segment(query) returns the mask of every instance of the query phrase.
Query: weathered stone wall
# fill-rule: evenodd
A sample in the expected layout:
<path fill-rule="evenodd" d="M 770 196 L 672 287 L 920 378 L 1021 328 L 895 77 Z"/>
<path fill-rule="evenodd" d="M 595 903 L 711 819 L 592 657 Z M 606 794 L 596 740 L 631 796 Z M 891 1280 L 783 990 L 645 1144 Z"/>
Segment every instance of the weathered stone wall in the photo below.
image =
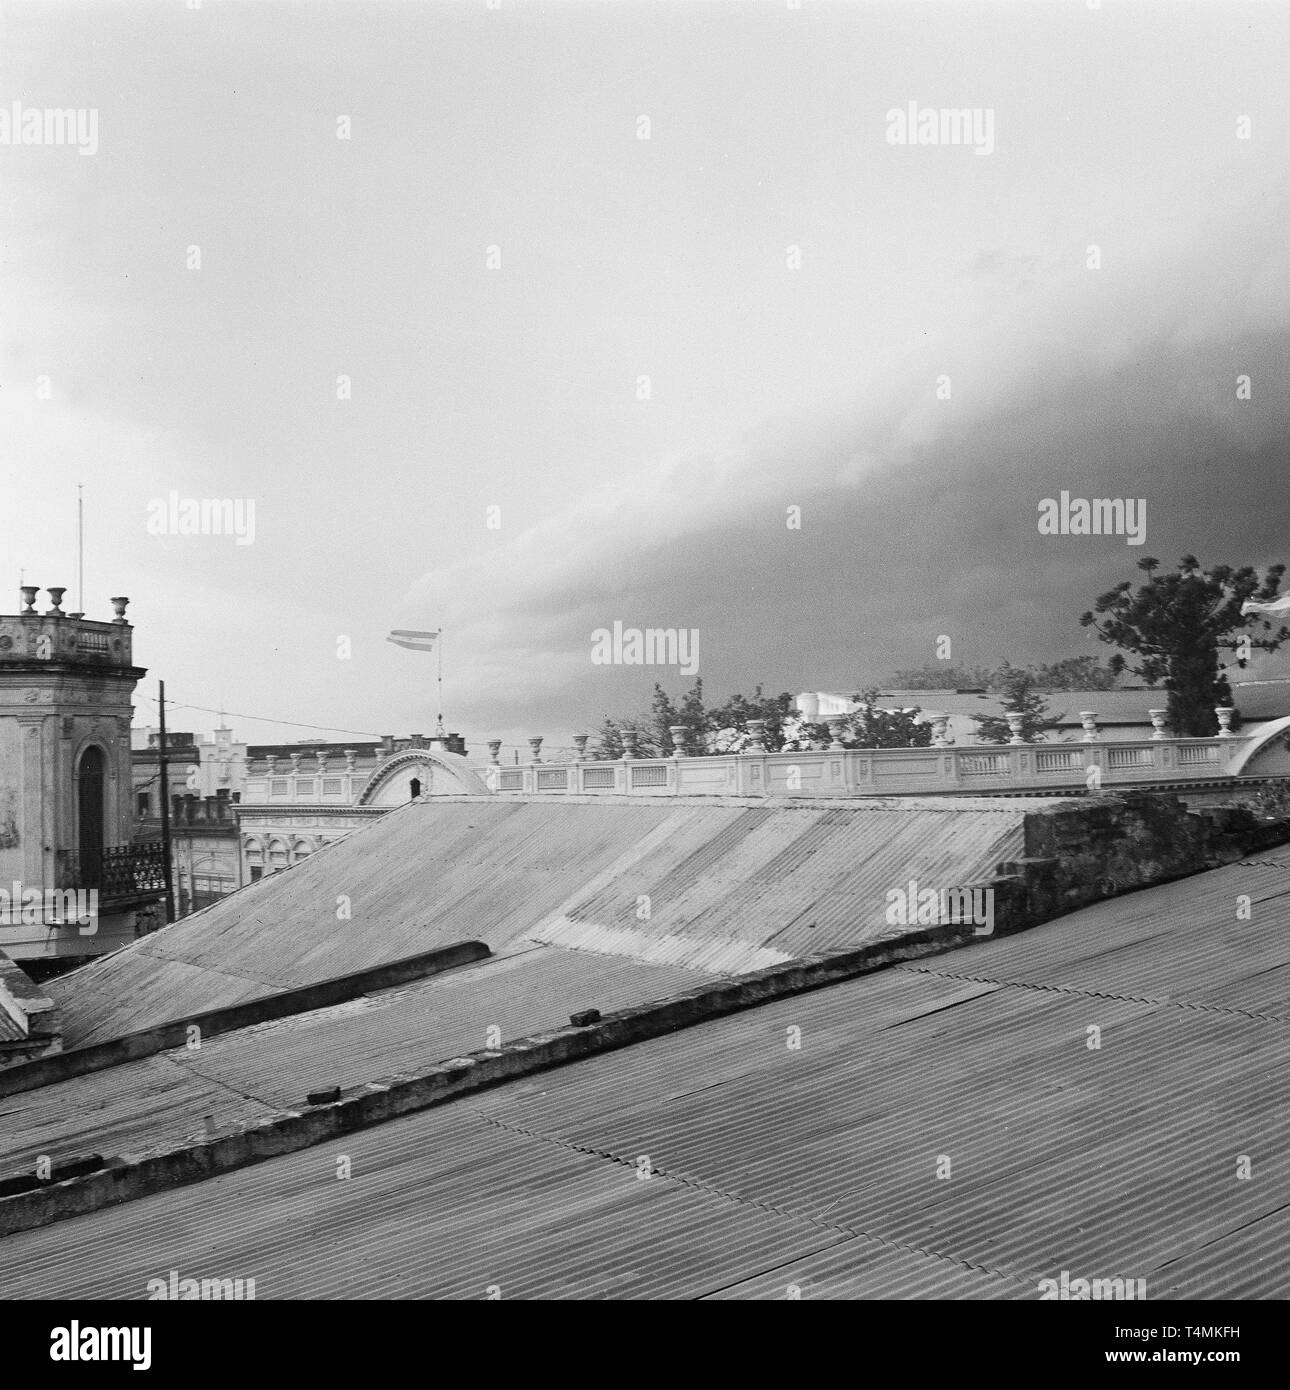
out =
<path fill-rule="evenodd" d="M 1006 933 L 1050 920 L 1099 900 L 1234 862 L 1255 851 L 1290 839 L 1290 826 L 1262 822 L 1242 807 L 1213 807 L 1189 811 L 1180 797 L 1144 790 L 1083 797 L 1028 813 L 1025 822 L 1026 857 L 999 865 L 1000 877 L 995 880 L 997 929 Z"/>

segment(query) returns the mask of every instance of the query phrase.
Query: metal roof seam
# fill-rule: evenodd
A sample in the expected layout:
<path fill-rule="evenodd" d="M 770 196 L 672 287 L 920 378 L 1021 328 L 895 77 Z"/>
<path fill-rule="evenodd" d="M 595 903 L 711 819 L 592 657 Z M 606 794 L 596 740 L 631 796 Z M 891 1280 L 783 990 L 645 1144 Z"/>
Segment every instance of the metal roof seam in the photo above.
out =
<path fill-rule="evenodd" d="M 897 1250 L 950 1264 L 962 1269 L 1024 1283 L 1033 1282 L 1035 1276 L 992 1267 L 980 1261 L 972 1261 L 925 1246 L 895 1240 L 849 1224 L 827 1221 L 788 1209 L 782 1205 L 741 1196 L 726 1190 L 717 1183 L 651 1165 L 649 1172 L 651 1177 L 663 1177 L 686 1188 L 744 1208 L 752 1207 L 818 1228 L 865 1240 L 886 1249 Z M 639 1172 L 639 1161 L 516 1124 L 479 1111 L 471 1111 L 472 1116 L 498 1129 L 589 1156 L 598 1157 Z"/>
<path fill-rule="evenodd" d="M 1259 1021 L 1281 1022 L 1279 1016 L 1180 999 L 1175 996 L 1156 997 L 1126 994 L 1102 990 L 1082 989 L 1072 986 L 1041 982 L 1003 979 L 997 977 L 961 974 L 910 965 L 897 965 L 897 969 L 910 973 L 924 974 L 975 983 L 993 983 L 1005 987 L 1043 991 L 1084 997 L 1189 1009 L 1210 1013 L 1237 1016 Z"/>

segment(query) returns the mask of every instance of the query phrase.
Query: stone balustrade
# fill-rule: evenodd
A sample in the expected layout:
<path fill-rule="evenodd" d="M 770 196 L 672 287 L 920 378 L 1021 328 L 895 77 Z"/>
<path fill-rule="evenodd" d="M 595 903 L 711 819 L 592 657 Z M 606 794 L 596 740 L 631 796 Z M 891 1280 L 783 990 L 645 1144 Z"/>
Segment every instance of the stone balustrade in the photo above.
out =
<path fill-rule="evenodd" d="M 245 803 L 322 803 L 352 806 L 372 775 L 373 767 L 361 768 L 347 758 L 344 770 L 321 763 L 317 767 L 301 766 L 298 755 L 293 755 L 291 769 L 283 768 L 279 759 L 268 758 L 263 772 L 252 772 L 245 782 L 242 798 Z"/>
<path fill-rule="evenodd" d="M 1210 738 L 1174 739 L 1163 730 L 1163 711 L 1151 711 L 1154 732 L 1145 739 L 1104 741 L 1099 738 L 1094 711 L 1081 712 L 1084 734 L 1078 743 L 1027 743 L 1022 739 L 1019 720 L 1011 720 L 1008 744 L 947 745 L 943 720 L 934 717 L 932 747 L 846 750 L 841 744 L 843 721 L 828 720 L 832 740 L 827 748 L 775 753 L 764 751 L 764 727 L 749 721 L 750 744 L 738 753 L 697 756 L 682 726 L 671 730 L 676 751 L 667 758 L 639 757 L 635 735 L 624 732 L 625 754 L 611 761 L 585 758 L 586 735 L 575 736 L 579 756 L 567 763 L 542 763 L 538 755 L 542 739 L 529 739 L 535 755 L 528 766 L 503 767 L 478 761 L 476 769 L 498 793 L 525 795 L 782 795 L 807 797 L 1056 791 L 1220 780 L 1229 777 L 1253 736 L 1230 731 L 1231 710 L 1220 710 L 1220 732 Z"/>

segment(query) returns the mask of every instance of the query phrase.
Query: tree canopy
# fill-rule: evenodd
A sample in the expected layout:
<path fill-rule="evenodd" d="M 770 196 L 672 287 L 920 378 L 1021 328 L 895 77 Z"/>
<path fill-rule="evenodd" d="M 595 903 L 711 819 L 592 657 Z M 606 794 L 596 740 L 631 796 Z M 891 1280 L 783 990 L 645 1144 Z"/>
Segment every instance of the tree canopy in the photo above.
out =
<path fill-rule="evenodd" d="M 1037 691 L 1037 683 L 1032 668 L 1016 668 L 1005 661 L 994 675 L 991 686 L 992 693 L 999 695 L 1004 712 L 1021 716 L 1018 732 L 1025 742 L 1042 742 L 1047 731 L 1055 727 L 1048 705 Z M 1012 730 L 1007 718 L 995 716 L 976 716 L 978 738 L 984 743 L 1005 744 L 1011 741 Z"/>
<path fill-rule="evenodd" d="M 1000 690 L 1017 669 L 1005 659 L 995 668 L 964 666 L 931 666 L 897 671 L 882 688 L 900 690 Z M 1029 665 L 1023 669 L 1031 675 L 1034 688 L 1040 690 L 1100 690 L 1113 688 L 1125 666 L 1124 658 L 1117 652 L 1105 666 L 1089 654 L 1066 658 L 1053 663 Z"/>
<path fill-rule="evenodd" d="M 1195 556 L 1185 555 L 1174 572 L 1157 573 L 1161 562 L 1149 556 L 1137 561 L 1147 578 L 1136 590 L 1128 579 L 1098 598 L 1094 610 L 1083 614 L 1081 624 L 1093 627 L 1101 640 L 1136 655 L 1138 663 L 1125 666 L 1152 686 L 1162 682 L 1167 695 L 1167 723 L 1176 737 L 1207 737 L 1217 730 L 1215 707 L 1232 704 L 1232 691 L 1219 663 L 1219 650 L 1276 650 L 1290 634 L 1285 625 L 1274 631 L 1271 624 L 1253 615 L 1242 617 L 1241 607 L 1248 599 L 1264 603 L 1276 597 L 1285 564 L 1271 565 L 1262 580 L 1254 568 L 1216 565 L 1204 570 Z M 1263 636 L 1236 631 L 1261 622 Z"/>
<path fill-rule="evenodd" d="M 1230 704 L 1233 696 L 1218 657 L 1221 650 L 1235 651 L 1242 667 L 1253 649 L 1276 651 L 1290 636 L 1290 626 L 1275 626 L 1260 615 L 1240 613 L 1245 601 L 1268 602 L 1276 598 L 1286 565 L 1271 565 L 1262 579 L 1254 568 L 1217 565 L 1205 570 L 1191 554 L 1180 560 L 1176 573 L 1158 573 L 1160 561 L 1146 557 L 1137 563 L 1148 578 L 1135 590 L 1128 579 L 1101 596 L 1079 622 L 1117 650 L 1104 665 L 1088 654 L 1017 668 L 1006 659 L 994 668 L 940 665 L 897 671 L 886 688 L 901 690 L 987 689 L 1000 696 L 1005 713 L 1021 714 L 1020 733 L 1027 742 L 1039 741 L 1054 724 L 1042 691 L 1112 690 L 1125 671 L 1166 691 L 1169 725 L 1176 736 L 1209 737 L 1217 730 L 1215 706 Z M 684 726 L 690 756 L 743 750 L 751 740 L 750 721 L 762 720 L 767 751 L 825 746 L 832 740 L 827 723 L 808 724 L 798 717 L 792 694 L 767 695 L 759 683 L 749 697 L 736 692 L 719 704 L 707 704 L 700 678 L 677 699 L 655 683 L 649 712 L 632 717 L 605 717 L 589 755 L 601 759 L 621 759 L 630 736 L 640 757 L 671 756 L 675 750 L 671 728 Z M 933 730 L 916 710 L 879 709 L 880 689 L 874 686 L 850 697 L 857 708 L 842 721 L 842 743 L 849 748 L 929 746 Z M 982 742 L 1007 743 L 1012 735 L 1006 718 L 975 716 Z"/>

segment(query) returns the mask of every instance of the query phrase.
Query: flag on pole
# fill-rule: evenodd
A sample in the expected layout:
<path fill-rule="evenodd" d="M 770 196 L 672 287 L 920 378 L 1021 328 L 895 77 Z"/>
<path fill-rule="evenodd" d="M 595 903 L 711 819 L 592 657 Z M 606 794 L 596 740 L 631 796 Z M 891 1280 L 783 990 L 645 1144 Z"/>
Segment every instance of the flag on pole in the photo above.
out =
<path fill-rule="evenodd" d="M 1249 613 L 1283 614 L 1290 613 L 1290 594 L 1285 594 L 1269 602 L 1265 603 L 1247 600 L 1242 606 L 1240 615 L 1244 616 Z"/>
<path fill-rule="evenodd" d="M 392 630 L 386 640 L 405 648 L 418 651 L 430 652 L 434 650 L 435 643 L 442 631 L 427 632 L 407 630 Z"/>

